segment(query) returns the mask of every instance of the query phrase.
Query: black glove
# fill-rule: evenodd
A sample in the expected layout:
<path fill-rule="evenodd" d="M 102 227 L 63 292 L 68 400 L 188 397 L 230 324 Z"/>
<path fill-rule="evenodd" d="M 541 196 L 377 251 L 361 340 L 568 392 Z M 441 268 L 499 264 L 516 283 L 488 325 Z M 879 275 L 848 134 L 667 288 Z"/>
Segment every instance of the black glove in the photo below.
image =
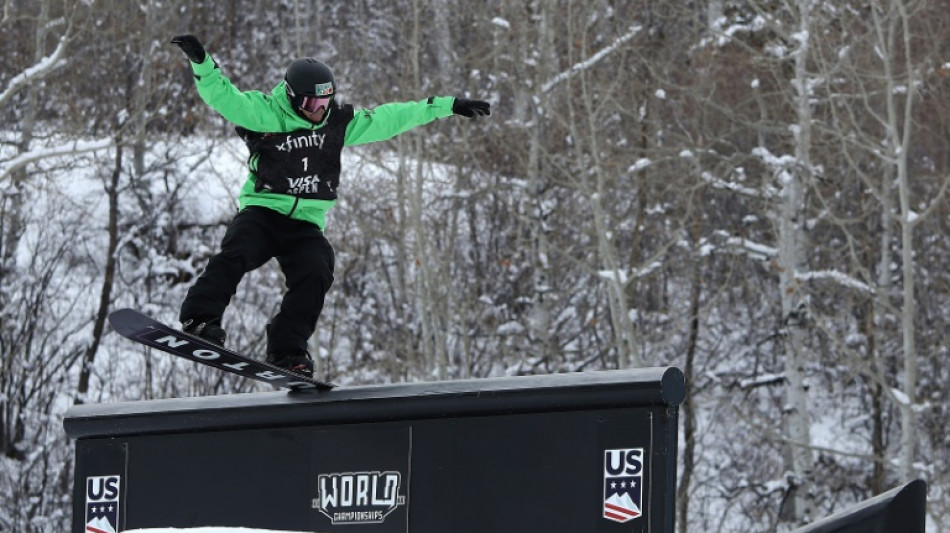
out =
<path fill-rule="evenodd" d="M 205 50 L 200 41 L 194 35 L 179 35 L 172 38 L 170 42 L 180 47 L 190 60 L 195 63 L 202 63 L 207 55 Z"/>
<path fill-rule="evenodd" d="M 456 98 L 452 107 L 452 112 L 455 114 L 467 117 L 472 117 L 490 115 L 490 102 L 479 100 L 472 100 L 460 98 Z"/>

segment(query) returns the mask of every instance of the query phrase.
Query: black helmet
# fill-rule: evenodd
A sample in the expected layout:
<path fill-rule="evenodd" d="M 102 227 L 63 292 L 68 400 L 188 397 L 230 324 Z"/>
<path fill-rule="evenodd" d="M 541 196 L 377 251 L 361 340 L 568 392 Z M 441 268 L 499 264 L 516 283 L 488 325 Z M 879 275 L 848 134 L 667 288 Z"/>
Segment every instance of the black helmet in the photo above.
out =
<path fill-rule="evenodd" d="M 334 98 L 336 88 L 333 73 L 327 65 L 312 58 L 300 58 L 294 60 L 287 69 L 285 79 L 288 96 L 294 108 L 299 110 L 303 105 L 305 97 Z"/>

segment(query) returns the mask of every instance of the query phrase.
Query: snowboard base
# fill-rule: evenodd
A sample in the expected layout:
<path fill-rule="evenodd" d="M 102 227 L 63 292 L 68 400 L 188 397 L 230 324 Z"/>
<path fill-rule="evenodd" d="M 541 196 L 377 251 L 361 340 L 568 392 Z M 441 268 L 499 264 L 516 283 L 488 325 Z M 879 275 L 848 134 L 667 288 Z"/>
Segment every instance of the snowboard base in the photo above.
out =
<path fill-rule="evenodd" d="M 316 380 L 224 348 L 204 339 L 180 331 L 135 310 L 126 308 L 114 311 L 108 317 L 110 324 L 116 332 L 129 339 L 171 354 L 228 372 L 261 382 L 297 391 L 302 390 L 330 390 L 336 386 L 332 383 Z"/>

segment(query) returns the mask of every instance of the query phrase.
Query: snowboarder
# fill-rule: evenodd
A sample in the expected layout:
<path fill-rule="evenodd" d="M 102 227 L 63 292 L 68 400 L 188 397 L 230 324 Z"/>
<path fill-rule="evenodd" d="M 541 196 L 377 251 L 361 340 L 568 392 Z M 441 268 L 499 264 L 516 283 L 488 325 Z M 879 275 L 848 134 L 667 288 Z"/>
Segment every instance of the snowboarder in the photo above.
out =
<path fill-rule="evenodd" d="M 451 97 L 432 97 L 416 102 L 386 103 L 371 109 L 356 109 L 337 100 L 337 88 L 331 68 L 311 57 L 292 60 L 283 79 L 267 95 L 259 91 L 239 91 L 226 76 L 194 35 L 179 35 L 170 40 L 186 54 L 193 69 L 199 96 L 234 126 L 249 148 L 249 175 L 239 195 L 239 211 L 230 223 L 223 238 L 220 251 L 210 259 L 204 272 L 186 294 L 179 316 L 184 331 L 222 345 L 227 337 L 220 320 L 242 277 L 275 257 L 286 279 L 287 290 L 279 310 L 267 326 L 266 362 L 310 376 L 314 368 L 307 347 L 333 280 L 334 252 L 324 235 L 326 213 L 335 205 L 341 170 L 341 152 L 344 147 L 389 139 L 406 131 L 453 114 L 469 117 L 490 115 L 489 102 Z"/>

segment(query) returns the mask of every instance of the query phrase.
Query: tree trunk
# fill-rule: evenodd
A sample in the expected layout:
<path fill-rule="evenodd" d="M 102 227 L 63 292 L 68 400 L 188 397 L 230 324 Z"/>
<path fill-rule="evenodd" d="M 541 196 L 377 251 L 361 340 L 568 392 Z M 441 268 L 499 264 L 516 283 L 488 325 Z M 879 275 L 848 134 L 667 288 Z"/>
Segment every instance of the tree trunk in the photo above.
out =
<path fill-rule="evenodd" d="M 694 407 L 696 388 L 694 381 L 695 360 L 698 347 L 700 324 L 700 309 L 702 290 L 702 257 L 698 250 L 702 236 L 702 219 L 697 216 L 694 221 L 693 232 L 693 243 L 697 250 L 694 256 L 690 294 L 689 314 L 690 326 L 683 371 L 686 383 L 686 392 L 685 399 L 680 408 L 683 425 L 684 448 L 682 452 L 682 470 L 676 496 L 678 533 L 687 533 L 689 511 L 691 478 L 695 468 L 697 423 L 696 421 L 697 411 Z M 701 195 L 698 202 L 701 206 L 703 202 Z"/>
<path fill-rule="evenodd" d="M 532 204 L 529 220 L 534 260 L 532 271 L 533 295 L 528 327 L 530 344 L 529 353 L 534 363 L 544 360 L 551 354 L 552 309 L 547 295 L 550 290 L 549 268 L 550 248 L 545 220 L 547 208 L 544 199 L 547 187 L 544 179 L 542 151 L 544 143 L 543 132 L 548 99 L 541 87 L 552 71 L 551 60 L 554 37 L 546 2 L 533 5 L 538 17 L 537 42 L 539 62 L 535 74 L 535 82 L 532 86 L 536 92 L 526 100 L 535 99 L 537 105 L 531 118 L 528 166 L 526 170 L 528 185 L 528 195 Z"/>
<path fill-rule="evenodd" d="M 901 481 L 914 479 L 914 464 L 916 453 L 916 417 L 914 411 L 918 373 L 918 358 L 916 350 L 916 338 L 915 266 L 913 238 L 914 228 L 919 221 L 911 206 L 909 164 L 910 139 L 914 121 L 912 113 L 917 89 L 916 68 L 912 60 L 912 36 L 904 0 L 887 0 L 883 9 L 871 8 L 882 54 L 882 63 L 886 88 L 886 141 L 895 168 L 900 212 L 902 287 L 902 305 L 901 312 L 902 348 L 904 360 L 903 395 L 899 402 L 901 417 L 901 450 L 899 462 Z M 905 74 L 907 79 L 898 79 L 898 70 Z M 903 60 L 899 68 L 891 63 Z M 889 194 L 889 186 L 882 193 Z"/>
<path fill-rule="evenodd" d="M 799 35 L 803 36 L 794 55 L 795 67 L 794 89 L 797 120 L 795 127 L 795 169 L 784 171 L 780 178 L 783 182 L 778 256 L 782 315 L 786 331 L 785 343 L 786 403 L 786 432 L 788 444 L 789 471 L 795 476 L 790 482 L 792 508 L 785 514 L 788 521 L 795 523 L 812 517 L 812 506 L 808 488 L 813 470 L 805 372 L 809 357 L 807 343 L 808 332 L 807 299 L 797 275 L 804 265 L 806 242 L 804 228 L 806 215 L 805 190 L 811 182 L 811 127 L 812 121 L 810 85 L 810 76 L 807 69 L 812 0 L 799 0 Z"/>
<path fill-rule="evenodd" d="M 93 326 L 92 341 L 85 351 L 80 372 L 74 403 L 84 403 L 88 392 L 91 373 L 105 328 L 105 322 L 111 306 L 116 266 L 116 255 L 118 244 L 118 208 L 119 190 L 118 185 L 122 170 L 123 150 L 121 143 L 117 142 L 116 149 L 115 166 L 109 182 L 105 188 L 108 199 L 109 210 L 108 221 L 108 243 L 106 251 L 106 260 L 100 292 L 99 303 Z"/>

